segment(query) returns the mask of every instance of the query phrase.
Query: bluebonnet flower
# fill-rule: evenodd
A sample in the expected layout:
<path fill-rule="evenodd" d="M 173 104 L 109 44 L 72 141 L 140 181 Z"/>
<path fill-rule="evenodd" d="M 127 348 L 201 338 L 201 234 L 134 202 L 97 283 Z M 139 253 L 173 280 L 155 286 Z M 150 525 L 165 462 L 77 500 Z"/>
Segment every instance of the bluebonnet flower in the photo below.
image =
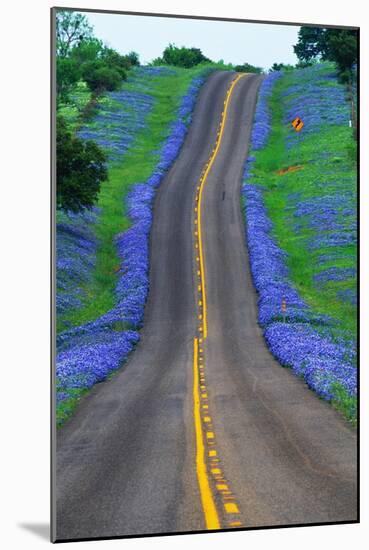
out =
<path fill-rule="evenodd" d="M 303 132 L 297 133 L 292 130 L 288 137 L 287 147 L 291 147 L 300 141 L 304 141 L 307 137 L 319 131 L 324 127 L 338 125 L 348 125 L 348 121 L 350 117 L 349 106 L 345 100 L 345 94 L 343 86 L 337 83 L 336 76 L 333 71 L 327 74 L 319 63 L 310 67 L 295 71 L 295 84 L 287 89 L 283 94 L 284 103 L 286 106 L 284 117 L 284 123 L 289 124 L 297 115 L 301 118 L 305 124 Z"/>
<path fill-rule="evenodd" d="M 288 366 L 324 399 L 330 400 L 335 397 L 334 388 L 338 382 L 350 396 L 356 395 L 356 356 L 354 344 L 332 318 L 314 312 L 299 295 L 290 280 L 286 260 L 288 255 L 277 246 L 272 234 L 272 225 L 264 205 L 263 187 L 252 183 L 255 158 L 253 153 L 266 145 L 271 127 L 271 115 L 268 102 L 274 84 L 278 77 L 273 73 L 265 78 L 261 86 L 255 116 L 251 152 L 245 164 L 242 193 L 246 223 L 246 237 L 253 280 L 258 293 L 259 321 L 270 350 L 282 365 Z M 321 264 L 336 260 L 340 256 L 347 257 L 339 247 L 356 242 L 356 221 L 354 204 L 355 200 L 354 193 L 341 185 L 340 193 L 304 199 L 301 192 L 291 193 L 288 197 L 289 203 L 286 210 L 299 222 L 294 225 L 295 232 L 308 228 L 310 232 L 308 248 L 314 250 L 329 247 L 333 252 L 317 255 L 317 262 Z M 284 121 L 290 123 L 297 114 L 305 121 L 304 135 L 308 135 L 318 130 L 323 121 L 331 125 L 345 123 L 348 114 L 343 91 L 335 82 L 334 75 L 323 73 L 318 65 L 296 72 L 296 83 L 284 92 L 284 100 L 287 106 Z M 355 269 L 348 267 L 328 267 L 313 277 L 317 284 L 332 281 L 347 281 L 356 275 Z M 350 289 L 337 291 L 341 299 L 354 302 L 356 294 Z M 299 141 L 292 131 L 288 146 L 293 147 Z M 287 307 L 283 321 L 281 308 L 282 300 L 286 301 Z M 347 186 L 352 185 L 351 179 L 347 178 Z M 326 122 L 326 112 L 332 114 Z M 341 184 L 346 181 L 343 175 Z"/>
<path fill-rule="evenodd" d="M 99 145 L 105 149 L 111 161 L 120 160 L 122 156 L 132 144 L 137 132 L 145 128 L 147 116 L 152 110 L 154 102 L 152 90 L 160 81 L 160 77 L 175 74 L 174 70 L 163 67 L 137 67 L 131 73 L 127 81 L 128 85 L 134 87 L 134 92 L 126 89 L 109 93 L 97 104 L 97 113 L 93 121 L 79 129 L 78 135 L 85 139 L 92 139 Z"/>
<path fill-rule="evenodd" d="M 117 235 L 115 240 L 120 260 L 119 278 L 115 291 L 116 304 L 112 309 L 95 320 L 62 332 L 57 337 L 57 399 L 65 400 L 69 389 L 89 388 L 94 384 L 105 379 L 108 374 L 121 366 L 134 346 L 139 340 L 139 329 L 142 325 L 145 305 L 149 289 L 149 238 L 152 222 L 152 208 L 156 190 L 178 154 L 186 134 L 198 93 L 209 71 L 207 68 L 201 76 L 194 79 L 179 106 L 176 120 L 172 123 L 168 136 L 162 144 L 159 161 L 155 169 L 146 182 L 133 185 L 126 199 L 127 213 L 132 225 L 129 229 Z M 168 74 L 150 67 L 150 75 Z M 130 330 L 121 330 L 121 326 L 129 326 Z"/>
<path fill-rule="evenodd" d="M 313 278 L 315 282 L 320 283 L 324 283 L 330 281 L 343 281 L 349 278 L 354 278 L 356 275 L 356 268 L 349 268 L 337 267 L 333 266 L 324 270 L 319 272 L 320 273 L 314 274 Z"/>
<path fill-rule="evenodd" d="M 256 151 L 264 147 L 270 132 L 271 116 L 270 110 L 268 108 L 267 99 L 271 96 L 275 82 L 279 79 L 282 74 L 280 71 L 276 71 L 269 74 L 268 76 L 264 78 L 259 91 L 259 99 L 257 103 L 251 139 L 252 149 Z"/>
<path fill-rule="evenodd" d="M 95 256 L 97 245 L 97 241 L 92 230 L 93 226 L 96 222 L 98 211 L 95 207 L 92 211 L 86 211 L 79 214 L 70 213 L 59 213 L 59 217 L 60 221 L 57 225 L 56 240 L 56 267 L 57 289 L 56 304 L 57 314 L 61 314 L 67 312 L 70 308 L 79 308 L 82 304 L 81 298 L 83 295 L 82 287 L 87 284 L 91 277 L 91 273 L 95 265 Z"/>
<path fill-rule="evenodd" d="M 345 388 L 349 395 L 356 395 L 357 375 L 356 367 L 353 361 L 348 360 L 347 353 L 347 343 L 339 345 L 326 337 L 322 336 L 307 324 L 275 322 L 268 326 L 265 331 L 265 338 L 273 354 L 282 365 L 291 367 L 295 373 L 303 377 L 309 386 L 317 392 L 320 396 L 329 400 L 333 398 L 332 385 L 337 382 Z"/>
<path fill-rule="evenodd" d="M 354 306 L 358 305 L 357 304 L 357 296 L 356 289 L 346 288 L 348 289 L 342 289 L 337 291 L 336 295 L 341 301 L 346 302 Z"/>

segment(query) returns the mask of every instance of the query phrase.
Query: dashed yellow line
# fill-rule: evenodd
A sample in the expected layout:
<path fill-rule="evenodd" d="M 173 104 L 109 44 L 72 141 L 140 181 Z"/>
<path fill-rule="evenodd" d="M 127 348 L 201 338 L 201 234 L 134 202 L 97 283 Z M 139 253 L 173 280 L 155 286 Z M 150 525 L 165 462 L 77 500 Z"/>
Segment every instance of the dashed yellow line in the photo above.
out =
<path fill-rule="evenodd" d="M 196 190 L 195 218 L 194 225 L 196 267 L 198 296 L 197 301 L 198 308 L 197 318 L 200 323 L 198 327 L 198 337 L 194 339 L 193 358 L 194 380 L 193 392 L 196 447 L 196 470 L 202 505 L 207 529 L 220 529 L 220 522 L 216 502 L 221 508 L 221 517 L 226 518 L 226 525 L 230 527 L 242 526 L 239 517 L 240 512 L 235 498 L 223 473 L 220 460 L 216 447 L 216 439 L 209 407 L 204 365 L 204 341 L 207 337 L 207 302 L 205 280 L 205 273 L 201 219 L 202 195 L 205 183 L 220 147 L 226 121 L 229 102 L 234 88 L 237 83 L 244 75 L 238 75 L 232 82 L 227 91 L 215 146 L 208 161 L 205 165 Z"/>
<path fill-rule="evenodd" d="M 200 265 L 201 290 L 203 305 L 203 317 L 202 330 L 204 339 L 207 339 L 207 304 L 205 278 L 205 272 L 203 248 L 202 238 L 201 217 L 202 196 L 205 183 L 212 166 L 218 153 L 222 139 L 227 116 L 229 102 L 236 84 L 246 74 L 240 74 L 233 80 L 231 85 L 227 92 L 219 130 L 215 147 L 212 152 L 209 162 L 205 164 L 205 170 L 200 180 L 200 186 L 197 187 L 198 192 L 197 213 L 197 218 L 196 222 L 198 227 L 198 242 Z"/>
<path fill-rule="evenodd" d="M 227 513 L 232 514 L 239 513 L 239 510 L 237 504 L 233 502 L 229 502 L 224 504 L 225 510 Z"/>
<path fill-rule="evenodd" d="M 200 400 L 198 386 L 198 363 L 197 359 L 198 355 L 198 341 L 196 337 L 194 340 L 194 385 L 193 389 L 194 407 L 195 432 L 196 440 L 196 464 L 197 476 L 205 519 L 207 529 L 219 529 L 220 525 L 217 510 L 214 501 L 207 474 L 206 464 L 204 460 L 204 448 L 200 409 Z"/>

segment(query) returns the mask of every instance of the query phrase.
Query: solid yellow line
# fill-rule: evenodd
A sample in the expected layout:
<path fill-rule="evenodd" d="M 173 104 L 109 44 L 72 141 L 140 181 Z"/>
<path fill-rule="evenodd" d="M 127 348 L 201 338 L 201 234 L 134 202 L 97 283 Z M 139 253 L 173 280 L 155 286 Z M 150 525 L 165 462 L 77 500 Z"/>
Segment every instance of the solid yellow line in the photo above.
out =
<path fill-rule="evenodd" d="M 200 408 L 199 384 L 198 377 L 198 339 L 194 338 L 194 345 L 193 361 L 194 377 L 193 393 L 194 405 L 194 415 L 196 446 L 196 469 L 203 510 L 207 529 L 220 529 L 220 524 L 213 496 L 208 479 L 207 470 L 204 458 L 204 447 Z"/>
<path fill-rule="evenodd" d="M 205 340 L 207 337 L 207 303 L 205 281 L 205 273 L 203 253 L 201 217 L 201 207 L 202 195 L 205 182 L 219 150 L 223 134 L 226 121 L 229 102 L 234 88 L 237 83 L 245 74 L 242 74 L 237 76 L 227 91 L 227 95 L 224 104 L 223 114 L 218 139 L 216 143 L 216 147 L 214 149 L 201 181 L 197 209 L 197 219 L 198 233 L 199 249 L 201 286 L 203 306 L 203 336 Z"/>

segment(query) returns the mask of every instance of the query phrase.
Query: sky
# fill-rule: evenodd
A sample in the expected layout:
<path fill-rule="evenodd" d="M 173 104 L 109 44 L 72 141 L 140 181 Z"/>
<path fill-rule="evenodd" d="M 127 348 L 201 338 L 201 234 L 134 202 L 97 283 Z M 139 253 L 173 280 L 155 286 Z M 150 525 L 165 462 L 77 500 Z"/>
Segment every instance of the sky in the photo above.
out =
<path fill-rule="evenodd" d="M 236 64 L 241 64 L 245 62 L 268 70 L 274 62 L 294 64 L 298 61 L 292 47 L 297 41 L 298 26 L 227 22 L 221 21 L 210 21 L 143 16 L 97 13 L 84 13 L 94 29 L 94 35 L 122 54 L 133 50 L 139 54 L 141 63 L 145 64 L 157 57 L 161 56 L 164 49 L 170 42 L 178 46 L 196 47 L 201 49 L 204 55 L 214 61 L 222 60 Z"/>

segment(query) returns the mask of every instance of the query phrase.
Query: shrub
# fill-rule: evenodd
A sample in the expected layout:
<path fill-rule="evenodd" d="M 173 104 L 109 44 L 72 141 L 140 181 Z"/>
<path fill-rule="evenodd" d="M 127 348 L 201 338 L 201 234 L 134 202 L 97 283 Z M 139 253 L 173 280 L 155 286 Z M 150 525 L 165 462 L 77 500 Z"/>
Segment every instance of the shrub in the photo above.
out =
<path fill-rule="evenodd" d="M 96 96 L 106 91 L 114 91 L 119 89 L 122 81 L 125 77 L 125 73 L 121 70 L 107 66 L 103 60 L 87 62 L 82 68 L 82 74 L 83 78 L 90 89 Z"/>
<path fill-rule="evenodd" d="M 68 130 L 63 118 L 59 115 L 57 121 L 56 167 L 57 173 L 57 187 L 56 191 L 57 199 L 57 208 L 77 212 L 92 208 L 97 199 L 101 182 L 107 180 L 106 157 L 104 152 L 92 141 L 86 141 L 73 136 Z"/>
<path fill-rule="evenodd" d="M 132 67 L 133 66 L 140 66 L 139 55 L 137 52 L 131 51 L 125 56 L 129 61 Z"/>
<path fill-rule="evenodd" d="M 162 58 L 165 64 L 183 67 L 188 68 L 195 66 L 203 62 L 210 62 L 210 60 L 203 55 L 200 49 L 196 48 L 189 48 L 183 47 L 179 48 L 172 44 L 168 44 L 170 45 L 164 50 Z"/>
<path fill-rule="evenodd" d="M 69 102 L 69 94 L 74 86 L 79 80 L 81 75 L 80 68 L 78 64 L 75 60 L 68 58 L 58 58 L 56 66 L 57 94 L 58 101 Z"/>
<path fill-rule="evenodd" d="M 270 72 L 279 71 L 283 70 L 286 71 L 290 71 L 294 69 L 293 65 L 281 63 L 278 63 L 274 62 L 270 70 Z"/>
<path fill-rule="evenodd" d="M 71 50 L 70 57 L 74 60 L 81 66 L 86 63 L 93 61 L 99 58 L 104 49 L 104 45 L 99 39 L 95 38 L 91 38 L 83 41 Z"/>
<path fill-rule="evenodd" d="M 110 48 L 105 48 L 100 59 L 105 62 L 106 66 L 116 71 L 120 74 L 124 80 L 126 76 L 126 71 L 131 68 L 132 64 L 128 56 L 123 56 L 114 50 Z"/>
<path fill-rule="evenodd" d="M 246 62 L 240 65 L 236 65 L 234 68 L 235 71 L 240 72 L 252 73 L 256 73 L 260 74 L 262 71 L 263 70 L 259 67 L 253 66 L 250 64 Z"/>

